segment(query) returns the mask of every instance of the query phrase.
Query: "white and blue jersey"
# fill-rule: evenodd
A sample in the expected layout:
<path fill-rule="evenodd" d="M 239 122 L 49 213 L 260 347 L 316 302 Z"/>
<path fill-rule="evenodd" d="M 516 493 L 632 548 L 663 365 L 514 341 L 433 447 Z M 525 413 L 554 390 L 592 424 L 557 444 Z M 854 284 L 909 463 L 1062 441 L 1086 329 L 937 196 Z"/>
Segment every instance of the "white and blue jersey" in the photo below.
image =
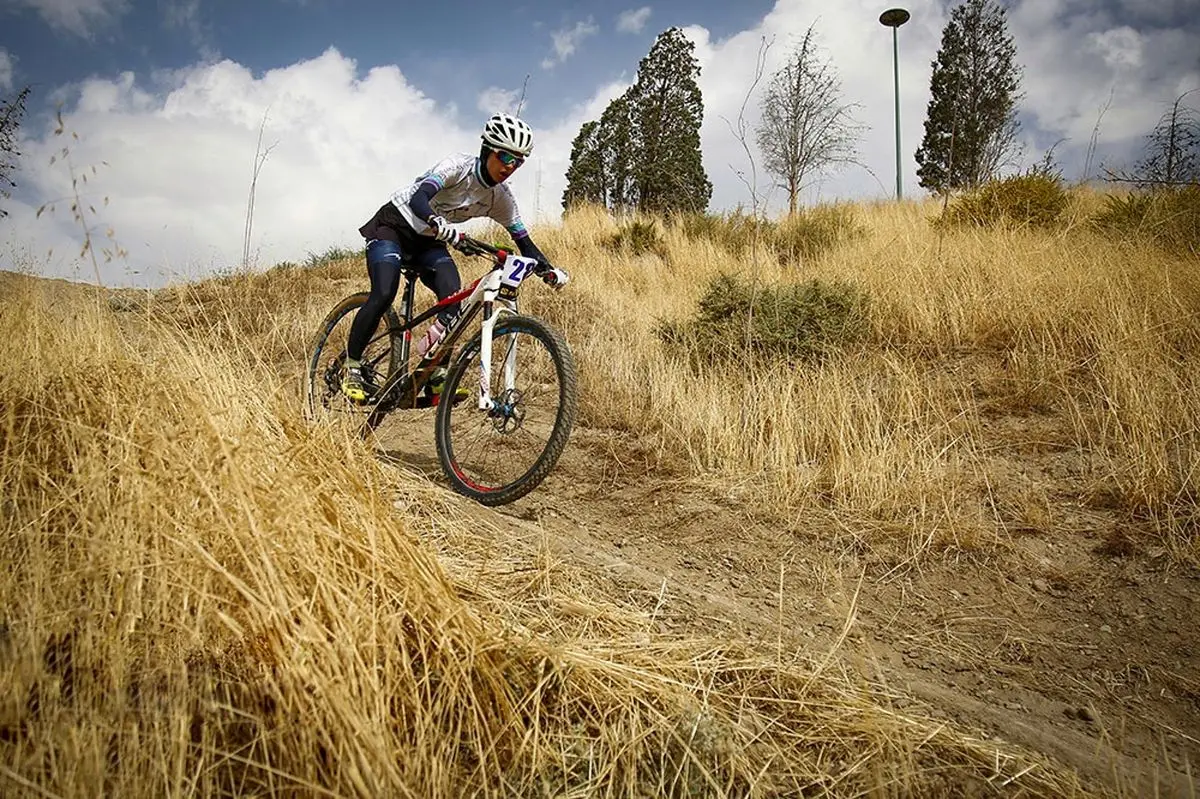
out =
<path fill-rule="evenodd" d="M 432 214 L 444 217 L 448 222 L 457 223 L 480 217 L 488 217 L 506 228 L 517 242 L 527 237 L 528 233 L 520 217 L 515 199 L 505 183 L 489 185 L 480 173 L 483 164 L 473 155 L 461 154 L 447 158 L 419 177 L 413 183 L 398 190 L 392 196 L 391 201 L 411 228 L 421 235 L 432 235 L 432 230 L 409 203 L 424 184 L 436 185 L 436 192 L 428 199 Z"/>

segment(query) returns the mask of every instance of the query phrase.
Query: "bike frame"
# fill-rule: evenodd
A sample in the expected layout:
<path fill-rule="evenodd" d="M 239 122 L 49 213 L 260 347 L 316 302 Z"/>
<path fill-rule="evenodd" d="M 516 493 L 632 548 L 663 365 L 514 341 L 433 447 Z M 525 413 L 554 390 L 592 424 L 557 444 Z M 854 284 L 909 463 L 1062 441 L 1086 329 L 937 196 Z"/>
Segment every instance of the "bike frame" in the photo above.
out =
<path fill-rule="evenodd" d="M 495 325 L 504 315 L 518 313 L 517 293 L 520 283 L 536 268 L 537 260 L 513 255 L 507 251 L 467 237 L 459 248 L 468 254 L 490 254 L 493 258 L 493 268 L 460 291 L 440 301 L 419 315 L 411 316 L 417 278 L 415 271 L 405 268 L 406 283 L 401 311 L 402 324 L 388 332 L 402 334 L 403 359 L 407 365 L 412 330 L 453 304 L 462 303 L 458 317 L 439 342 L 412 368 L 388 378 L 380 389 L 375 414 L 387 412 L 398 406 L 416 406 L 416 397 L 464 334 L 476 316 L 482 315 L 481 330 L 479 387 L 476 406 L 483 412 L 495 409 L 495 401 L 490 392 L 492 341 Z M 505 392 L 514 389 L 516 382 L 516 343 L 514 340 L 505 356 L 503 371 Z"/>

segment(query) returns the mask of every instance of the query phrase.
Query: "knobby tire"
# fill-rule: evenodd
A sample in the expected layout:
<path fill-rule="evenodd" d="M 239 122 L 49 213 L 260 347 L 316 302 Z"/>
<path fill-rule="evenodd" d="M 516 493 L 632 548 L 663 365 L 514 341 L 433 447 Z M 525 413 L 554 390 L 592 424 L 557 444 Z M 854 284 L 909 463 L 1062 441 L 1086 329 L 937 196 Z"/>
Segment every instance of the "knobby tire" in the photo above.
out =
<path fill-rule="evenodd" d="M 363 292 L 345 297 L 327 314 L 310 346 L 305 385 L 305 413 L 312 422 L 320 419 L 329 409 L 327 404 L 336 403 L 346 408 L 369 412 L 370 406 L 357 407 L 326 382 L 326 372 L 330 365 L 330 357 L 343 362 L 346 355 L 345 348 L 354 314 L 367 300 L 370 294 Z M 365 355 L 381 345 L 387 347 L 387 351 L 379 356 L 386 362 L 387 372 L 380 375 L 379 383 L 405 366 L 403 354 L 403 334 L 399 332 L 400 323 L 395 311 L 389 308 L 381 321 L 381 325 L 372 334 Z M 340 332 L 334 345 L 338 348 L 337 352 L 328 352 L 331 335 L 340 325 L 344 325 L 344 332 Z"/>
<path fill-rule="evenodd" d="M 468 475 L 456 458 L 453 424 L 456 419 L 461 420 L 460 427 L 479 422 L 485 412 L 477 409 L 479 360 L 482 331 L 478 332 L 462 350 L 449 369 L 438 407 L 435 430 L 436 446 L 442 469 L 454 490 L 486 506 L 495 506 L 510 503 L 526 495 L 540 484 L 554 466 L 567 443 L 577 412 L 577 375 L 573 357 L 565 340 L 559 332 L 536 317 L 507 315 L 496 323 L 493 333 L 493 348 L 500 348 L 500 339 L 507 335 L 520 342 L 517 352 L 519 361 L 524 347 L 539 346 L 544 348 L 552 363 L 558 387 L 557 408 L 552 429 L 541 452 L 531 466 L 516 478 L 499 485 L 484 485 Z M 470 395 L 459 403 L 448 401 L 465 378 Z M 498 366 L 493 364 L 492 384 L 499 383 Z M 522 372 L 517 372 L 518 383 L 523 379 Z"/>

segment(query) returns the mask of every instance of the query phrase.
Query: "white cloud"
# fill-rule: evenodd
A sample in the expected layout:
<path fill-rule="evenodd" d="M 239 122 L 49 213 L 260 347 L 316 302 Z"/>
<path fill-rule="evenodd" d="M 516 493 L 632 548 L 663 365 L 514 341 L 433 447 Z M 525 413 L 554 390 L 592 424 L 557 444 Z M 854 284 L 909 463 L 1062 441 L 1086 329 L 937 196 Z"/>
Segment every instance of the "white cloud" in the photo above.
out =
<path fill-rule="evenodd" d="M 259 125 L 267 112 L 265 144 L 274 145 L 258 178 L 253 247 L 263 266 L 336 246 L 359 246 L 357 227 L 398 187 L 450 152 L 477 150 L 479 119 L 461 120 L 454 108 L 425 97 L 394 66 L 359 75 L 352 61 L 332 50 L 317 58 L 258 75 L 229 60 L 144 79 L 129 74 L 89 81 L 64 93 L 67 129 L 82 136 L 71 153 L 77 168 L 108 161 L 88 183 L 85 200 L 97 206 L 99 232 L 111 225 L 140 275 L 130 277 L 122 264 L 107 268 L 106 281 L 160 283 L 171 275 L 194 277 L 237 265 L 241 255 L 246 201 Z M 1113 17 L 1093 12 L 1082 0 L 1020 0 L 1008 16 L 1024 72 L 1022 114 L 1028 164 L 1062 136 L 1068 138 L 1056 152 L 1068 178 L 1078 178 L 1100 110 L 1105 104 L 1095 164 L 1132 158 L 1173 97 L 1200 84 L 1195 27 L 1143 28 L 1130 38 Z M 894 192 L 895 147 L 891 31 L 877 23 L 879 6 L 866 0 L 782 0 L 754 27 L 721 40 L 695 25 L 684 30 L 696 45 L 705 110 L 702 138 L 704 164 L 714 185 L 712 211 L 750 204 L 750 163 L 732 130 L 753 81 L 755 63 L 764 37 L 770 42 L 764 75 L 781 67 L 791 45 L 814 21 L 823 51 L 839 69 L 845 101 L 860 104 L 859 119 L 870 127 L 860 147 L 863 164 L 828 176 L 803 197 L 804 201 L 890 197 Z M 47 164 L 64 142 L 30 118 L 23 126 L 21 192 L 7 206 L 19 244 L 40 252 L 53 245 L 57 256 L 47 270 L 70 274 L 82 237 L 63 205 L 55 215 L 33 219 L 37 205 L 70 193 L 70 180 L 61 163 Z M 535 224 L 558 218 L 572 140 L 583 122 L 596 119 L 628 82 L 598 85 L 586 100 L 551 119 L 535 120 L 535 156 L 510 180 L 527 221 Z M 921 142 L 931 67 L 946 19 L 940 0 L 910 0 L 911 21 L 899 30 L 902 166 L 905 197 L 920 196 L 913 154 Z M 497 87 L 480 94 L 480 108 L 489 114 L 513 94 Z M 786 200 L 758 173 L 758 188 L 778 211 Z M 758 118 L 756 97 L 745 105 L 749 131 Z"/>
<path fill-rule="evenodd" d="M 1111 161 L 1134 155 L 1169 101 L 1186 90 L 1200 85 L 1200 64 L 1196 57 L 1196 41 L 1200 39 L 1200 22 L 1180 13 L 1176 27 L 1146 27 L 1137 31 L 1115 23 L 1112 15 L 1091 11 L 1086 5 L 1074 10 L 1061 0 L 1041 6 L 1034 0 L 1026 0 L 1010 12 L 1010 23 L 1024 72 L 1022 108 L 1026 121 L 1043 132 L 1043 145 L 1065 136 L 1068 141 L 1058 154 L 1077 157 L 1086 150 L 1093 131 L 1099 121 L 1099 145 Z"/>
<path fill-rule="evenodd" d="M 14 58 L 6 50 L 0 47 L 0 92 L 5 92 L 10 91 L 13 87 Z"/>
<path fill-rule="evenodd" d="M 1115 163 L 1137 151 L 1172 97 L 1200 84 L 1195 42 L 1200 39 L 1200 22 L 1181 14 L 1175 18 L 1183 24 L 1165 28 L 1143 27 L 1135 38 L 1119 32 L 1118 17 L 1091 12 L 1094 4 L 1080 0 L 1018 0 L 1009 10 L 1009 25 L 1024 72 L 1021 109 L 1026 164 L 1036 162 L 1047 147 L 1066 136 L 1056 153 L 1068 179 L 1080 178 L 1097 112 L 1115 92 L 1101 126 L 1097 160 L 1092 165 L 1093 176 L 1100 161 Z M 835 5 L 815 0 L 779 0 L 757 26 L 724 39 L 713 39 L 707 30 L 693 26 L 683 30 L 697 45 L 705 112 L 702 136 L 705 166 L 714 185 L 713 209 L 728 209 L 750 201 L 750 193 L 737 173 L 750 177 L 749 163 L 740 143 L 731 131 L 754 78 L 756 58 L 764 36 L 769 42 L 764 79 L 781 66 L 791 44 L 814 22 L 822 49 L 840 73 L 844 100 L 862 105 L 856 116 L 869 127 L 859 150 L 865 168 L 849 167 L 825 179 L 805 196 L 806 201 L 895 195 L 895 127 L 891 30 L 878 23 L 879 6 L 866 0 L 849 0 Z M 902 179 L 905 196 L 919 196 L 914 155 L 923 135 L 931 69 L 948 15 L 941 0 L 911 0 L 911 20 L 898 30 Z M 745 106 L 749 130 L 760 117 L 755 99 Z M 771 208 L 782 208 L 781 192 L 771 195 Z M 759 188 L 767 181 L 759 171 Z"/>
<path fill-rule="evenodd" d="M 474 152 L 479 132 L 460 129 L 446 111 L 411 86 L 396 67 L 379 68 L 357 75 L 354 63 L 331 49 L 319 57 L 257 76 L 230 60 L 177 72 L 170 89 L 158 95 L 141 88 L 131 73 L 114 80 L 91 80 L 78 87 L 77 100 L 63 113 L 67 135 L 78 133 L 79 142 L 52 134 L 52 124 L 39 131 L 23 126 L 22 191 L 7 205 L 19 243 L 41 252 L 55 249 L 47 271 L 64 276 L 75 273 L 82 235 L 65 204 L 35 220 L 36 207 L 47 200 L 71 196 L 71 179 L 62 160 L 49 161 L 67 143 L 76 172 L 89 171 L 89 183 L 82 187 L 84 206 L 96 206 L 96 231 L 112 228 L 118 241 L 131 252 L 127 262 L 106 267 L 106 281 L 157 283 L 239 265 L 247 198 L 260 123 L 266 114 L 264 145 L 272 148 L 257 179 L 253 245 L 261 264 L 300 259 L 335 245 L 359 246 L 357 229 L 394 190 L 452 151 Z M 78 274 L 90 278 L 90 266 Z"/>
<path fill-rule="evenodd" d="M 617 22 L 617 31 L 636 34 L 642 32 L 651 14 L 651 9 L 648 5 L 634 10 L 627 10 L 620 13 Z"/>
<path fill-rule="evenodd" d="M 1086 43 L 1097 52 L 1109 68 L 1116 70 L 1124 68 L 1136 68 L 1142 64 L 1142 38 L 1138 32 L 1127 26 L 1090 34 Z"/>
<path fill-rule="evenodd" d="M 84 38 L 90 38 L 96 30 L 106 27 L 129 10 L 128 0 L 8 0 L 9 4 L 29 8 L 36 11 L 49 26 L 64 30 Z"/>
<path fill-rule="evenodd" d="M 544 59 L 541 65 L 545 70 L 563 62 L 575 53 L 581 41 L 587 37 L 598 33 L 599 29 L 590 16 L 587 20 L 578 22 L 572 27 L 555 31 L 551 34 L 555 54 L 553 58 Z"/>
<path fill-rule="evenodd" d="M 490 115 L 498 112 L 515 113 L 520 96 L 518 92 L 497 87 L 489 87 L 480 93 L 477 104 L 477 108 L 484 113 Z"/>

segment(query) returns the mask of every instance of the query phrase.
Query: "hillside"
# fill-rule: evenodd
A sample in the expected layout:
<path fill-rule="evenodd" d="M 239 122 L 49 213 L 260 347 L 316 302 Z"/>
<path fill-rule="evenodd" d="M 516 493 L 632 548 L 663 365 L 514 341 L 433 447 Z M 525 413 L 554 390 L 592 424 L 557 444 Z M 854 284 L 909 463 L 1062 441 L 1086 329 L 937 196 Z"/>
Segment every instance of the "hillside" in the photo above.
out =
<path fill-rule="evenodd" d="M 526 308 L 565 330 L 581 369 L 581 418 L 560 464 L 538 491 L 506 508 L 485 509 L 446 492 L 438 471 L 429 410 L 394 415 L 368 444 L 342 429 L 312 428 L 300 416 L 299 381 L 305 346 L 327 308 L 366 283 L 356 258 L 147 292 L 117 293 L 2 274 L 0 325 L 11 346 L 0 367 L 0 482 L 5 496 L 0 779 L 9 791 L 71 796 L 164 794 L 718 796 L 1189 796 L 1200 745 L 1200 636 L 1191 620 L 1200 554 L 1195 525 L 1200 290 L 1195 261 L 1096 234 L 1080 219 L 1055 232 L 932 229 L 932 205 L 838 208 L 774 239 L 711 223 L 619 225 L 601 214 L 579 213 L 538 240 L 576 278 L 565 292 L 525 291 Z M 788 358 L 748 340 L 714 351 L 697 304 L 724 271 L 764 294 L 810 281 L 864 298 L 863 325 L 810 358 Z M 778 303 L 759 315 L 791 320 Z"/>

